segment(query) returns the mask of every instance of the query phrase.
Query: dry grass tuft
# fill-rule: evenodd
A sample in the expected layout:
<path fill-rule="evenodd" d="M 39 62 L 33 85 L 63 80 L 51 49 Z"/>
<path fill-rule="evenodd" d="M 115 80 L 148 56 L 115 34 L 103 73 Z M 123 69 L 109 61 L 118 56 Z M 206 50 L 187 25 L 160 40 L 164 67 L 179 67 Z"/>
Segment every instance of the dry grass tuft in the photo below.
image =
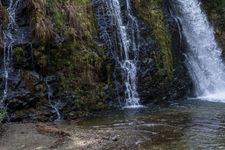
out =
<path fill-rule="evenodd" d="M 29 10 L 36 9 L 36 11 L 43 11 L 41 12 L 46 13 L 46 4 L 47 6 L 46 0 L 26 0 L 26 3 Z"/>
<path fill-rule="evenodd" d="M 30 26 L 32 29 L 32 33 L 35 39 L 37 39 L 44 42 L 44 41 L 51 40 L 53 37 L 53 26 L 51 22 L 47 17 L 46 12 L 46 7 L 47 5 L 46 0 L 26 0 L 26 4 L 28 9 L 28 12 L 31 13 L 30 18 Z"/>
<path fill-rule="evenodd" d="M 79 26 L 79 22 L 76 17 L 75 15 L 76 13 L 76 9 L 74 5 L 68 2 L 67 2 L 64 7 L 66 14 L 68 22 L 68 24 L 70 27 L 77 28 Z"/>
<path fill-rule="evenodd" d="M 76 7 L 73 3 L 69 2 L 66 2 L 64 6 L 64 8 L 66 15 L 69 28 L 74 28 L 69 30 L 73 30 L 73 33 L 78 36 L 82 34 L 82 29 L 81 24 L 76 14 Z"/>

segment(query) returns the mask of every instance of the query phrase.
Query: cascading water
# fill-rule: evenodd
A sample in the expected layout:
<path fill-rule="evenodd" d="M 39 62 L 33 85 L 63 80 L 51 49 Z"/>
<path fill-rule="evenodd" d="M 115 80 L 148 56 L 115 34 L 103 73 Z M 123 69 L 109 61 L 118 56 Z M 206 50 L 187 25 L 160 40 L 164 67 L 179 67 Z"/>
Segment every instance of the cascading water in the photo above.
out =
<path fill-rule="evenodd" d="M 100 31 L 101 37 L 112 51 L 112 54 L 122 73 L 125 90 L 125 107 L 140 107 L 139 100 L 139 94 L 138 96 L 136 81 L 137 83 L 137 61 L 138 57 L 139 45 L 138 41 L 139 37 L 138 23 L 132 12 L 131 4 L 130 0 L 123 1 L 121 0 L 103 0 L 99 1 L 95 1 L 97 9 L 97 15 Z M 117 32 L 109 32 L 109 28 L 113 28 L 111 27 L 115 28 L 111 30 L 115 31 Z M 115 37 L 118 40 L 115 43 Z M 98 5 L 103 5 L 102 8 Z M 116 37 L 115 34 L 113 34 L 116 33 Z"/>
<path fill-rule="evenodd" d="M 56 119 L 51 119 L 57 121 L 58 121 L 62 120 L 62 116 L 61 116 L 59 108 L 60 110 L 63 106 L 64 105 L 60 102 L 62 101 L 58 101 L 58 102 L 52 100 L 53 96 L 53 90 L 49 82 L 51 82 L 52 78 L 51 80 L 52 76 L 49 76 L 45 78 L 45 84 L 47 88 L 46 90 L 48 99 L 49 105 L 53 111 L 54 115 L 55 113 L 57 117 Z"/>
<path fill-rule="evenodd" d="M 202 11 L 199 0 L 174 0 L 174 7 L 176 7 L 177 12 L 176 12 L 183 29 L 183 34 L 186 39 L 187 44 L 188 48 L 186 55 L 186 63 L 190 73 L 195 85 L 196 96 L 207 100 L 218 101 L 225 101 L 225 67 L 222 60 L 221 55 L 222 50 L 218 46 L 216 42 L 213 29 L 209 23 L 206 14 Z"/>
<path fill-rule="evenodd" d="M 19 28 L 16 22 L 16 11 L 21 0 L 9 0 L 9 5 L 7 9 L 8 13 L 8 23 L 7 27 L 3 30 L 3 35 L 4 53 L 3 67 L 4 71 L 3 76 L 4 88 L 3 97 L 1 103 L 2 106 L 4 102 L 4 101 L 8 96 L 8 84 L 9 76 L 12 71 L 12 50 L 13 46 L 15 43 L 15 36 L 17 33 L 18 28 Z"/>
<path fill-rule="evenodd" d="M 121 58 L 119 64 L 121 65 L 121 69 L 124 71 L 125 77 L 125 89 L 126 107 L 134 107 L 139 106 L 139 101 L 136 84 L 136 79 L 137 73 L 136 62 L 138 50 L 139 49 L 137 40 L 136 39 L 135 34 L 136 30 L 138 33 L 138 25 L 137 21 L 133 15 L 132 14 L 131 10 L 130 1 L 126 0 L 126 12 L 128 16 L 129 21 L 126 25 L 123 23 L 121 10 L 120 3 L 118 0 L 112 0 L 111 7 L 113 9 L 117 24 L 117 29 L 119 34 L 121 45 L 123 49 L 123 51 L 121 54 Z M 129 55 L 134 55 L 132 56 Z"/>

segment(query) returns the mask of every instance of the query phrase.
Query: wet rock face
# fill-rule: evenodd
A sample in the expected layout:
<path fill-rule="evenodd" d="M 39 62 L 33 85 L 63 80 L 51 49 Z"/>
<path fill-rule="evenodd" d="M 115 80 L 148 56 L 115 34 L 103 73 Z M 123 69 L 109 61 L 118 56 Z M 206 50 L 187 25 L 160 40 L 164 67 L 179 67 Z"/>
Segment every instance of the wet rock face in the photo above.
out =
<path fill-rule="evenodd" d="M 16 83 L 12 81 L 9 82 L 10 87 L 9 88 L 11 89 L 10 94 L 5 102 L 7 109 L 9 120 L 10 121 L 19 121 L 23 120 L 36 119 L 44 121 L 45 119 L 46 122 L 48 120 L 47 116 L 44 120 L 42 114 L 48 112 L 46 115 L 50 116 L 50 114 L 48 106 L 48 102 L 45 96 L 45 85 L 42 78 L 39 74 L 30 71 L 20 70 L 21 71 L 16 73 L 20 75 L 18 82 Z"/>
<path fill-rule="evenodd" d="M 19 45 L 24 45 L 30 43 L 31 38 L 29 25 L 28 16 L 27 10 L 26 3 L 25 1 L 19 1 L 19 2 L 16 9 L 15 16 L 15 20 L 18 27 L 15 31 L 11 31 L 13 35 L 14 41 L 14 46 Z M 2 5 L 4 8 L 4 12 L 6 16 L 4 17 L 10 17 L 7 13 L 7 7 L 9 7 L 9 0 L 2 0 Z M 6 25 L 8 22 L 2 27 L 4 31 L 8 25 Z"/>
<path fill-rule="evenodd" d="M 112 16 L 108 13 L 108 9 L 103 0 L 93 0 L 92 6 L 90 1 L 82 1 L 72 0 L 71 5 L 58 0 L 52 0 L 43 5 L 38 3 L 38 7 L 31 12 L 23 0 L 21 2 L 16 13 L 16 21 L 19 27 L 12 50 L 13 64 L 13 69 L 10 75 L 9 84 L 9 95 L 5 103 L 7 107 L 8 116 L 11 121 L 31 120 L 50 121 L 57 119 L 56 111 L 49 105 L 49 96 L 54 104 L 59 104 L 58 109 L 64 119 L 73 119 L 87 114 L 87 112 L 99 110 L 114 106 L 119 106 L 124 94 L 123 78 L 119 67 L 112 55 L 120 52 L 115 23 Z M 166 25 L 171 32 L 173 61 L 163 65 L 163 59 L 155 59 L 162 55 L 162 47 L 159 47 L 158 39 L 155 38 L 151 28 L 138 10 L 134 9 L 138 20 L 140 35 L 139 43 L 140 48 L 138 56 L 137 69 L 138 84 L 137 84 L 139 96 L 143 103 L 160 102 L 164 99 L 180 98 L 186 95 L 190 85 L 190 81 L 187 74 L 182 53 L 183 42 L 176 41 L 182 41 L 178 31 L 177 25 L 171 16 L 166 16 L 168 20 Z M 168 77 L 170 72 L 161 66 L 173 64 L 173 79 L 169 81 L 163 79 Z M 47 83 L 52 87 L 52 95 L 48 95 L 48 87 L 46 84 L 46 78 L 52 74 L 55 78 Z M 38 37 L 34 37 L 34 31 L 38 33 L 39 29 L 43 33 L 49 33 L 49 40 L 47 35 L 43 34 Z M 0 78 L 1 87 L 0 91 L 4 91 L 4 85 L 3 78 Z M 8 7 L 8 0 L 1 0 L 4 7 Z M 46 12 L 40 14 L 39 5 L 43 8 Z M 94 23 L 98 25 L 98 30 L 95 28 Z M 125 6 L 125 0 L 120 4 Z M 40 23 L 47 28 L 41 28 Z M 3 51 L 0 54 L 3 59 Z M 166 50 L 169 49 L 167 44 Z M 0 63 L 3 64 L 2 58 Z M 32 5 L 31 8 L 36 7 Z M 149 21 L 154 22 L 154 20 Z"/>
<path fill-rule="evenodd" d="M 152 76 L 155 69 L 155 64 L 154 55 L 160 51 L 156 49 L 154 45 L 155 43 L 154 39 L 147 34 L 145 33 L 149 33 L 149 31 L 145 24 L 140 20 L 139 19 L 140 25 L 139 23 L 141 39 L 140 40 L 140 47 L 138 65 L 138 92 L 141 99 L 142 103 L 145 103 L 152 102 L 151 97 L 152 93 L 156 92 L 152 90 L 156 89 L 155 88 L 153 83 L 154 83 Z"/>
<path fill-rule="evenodd" d="M 169 2 L 158 2 L 134 1 L 136 13 L 139 17 L 141 36 L 141 48 L 139 56 L 139 68 L 138 79 L 139 77 L 138 88 L 139 94 L 143 103 L 149 103 L 153 102 L 162 103 L 169 100 L 174 100 L 182 98 L 186 96 L 191 93 L 192 82 L 188 74 L 187 69 L 185 63 L 185 57 L 183 54 L 185 51 L 185 43 L 180 30 L 182 30 L 179 24 L 171 13 L 170 6 Z M 151 5 L 156 9 L 155 13 L 149 12 L 151 9 L 147 6 Z M 160 21 L 160 20 L 154 21 L 154 19 L 162 15 L 163 12 L 164 19 Z M 170 62 L 172 65 L 172 71 L 171 73 L 167 70 Z M 162 56 L 167 54 L 171 53 L 171 58 Z M 143 5 L 142 9 L 136 8 L 137 6 L 141 6 Z M 153 25 L 156 29 L 151 29 Z M 170 74 L 172 74 L 171 78 L 169 79 Z M 145 13 L 141 14 L 143 10 Z M 157 26 L 160 26 L 159 30 Z M 159 41 L 160 38 L 161 44 Z M 164 44 L 167 43 L 167 45 Z"/>
<path fill-rule="evenodd" d="M 45 88 L 43 80 L 43 75 L 37 72 L 34 65 L 35 64 L 32 50 L 31 35 L 30 28 L 28 20 L 28 15 L 26 6 L 25 1 L 21 1 L 18 5 L 15 12 L 15 19 L 17 26 L 18 24 L 17 28 L 14 32 L 13 28 L 11 32 L 13 35 L 13 42 L 11 54 L 12 56 L 11 69 L 9 70 L 8 87 L 8 97 L 4 100 L 4 104 L 7 108 L 7 114 L 9 121 L 20 121 L 26 119 L 36 119 L 32 116 L 39 116 L 35 118 L 41 118 L 42 111 L 44 114 L 48 110 L 47 101 L 45 97 L 44 98 L 45 92 Z M 0 89 L 1 93 L 1 98 L 5 87 L 5 84 L 3 76 L 0 79 L 1 85 Z M 10 5 L 8 0 L 2 0 L 1 2 L 4 9 L 6 12 L 6 8 Z M 3 62 L 4 53 L 2 51 L 1 56 L 1 74 L 3 74 L 4 69 Z M 7 23 L 2 28 L 6 30 Z M 40 120 L 48 120 L 43 118 Z M 5 42 L 5 47 L 7 44 Z"/>
<path fill-rule="evenodd" d="M 138 31 L 135 31 L 136 34 L 133 36 L 138 36 L 136 43 L 138 46 L 138 53 L 136 56 L 132 56 L 132 52 L 130 53 L 131 57 L 137 57 L 137 83 L 138 93 L 142 102 L 143 103 L 147 103 L 152 102 L 151 98 L 158 95 L 155 95 L 156 91 L 161 91 L 161 87 L 156 87 L 159 86 L 159 81 L 155 81 L 154 75 L 157 70 L 157 63 L 155 59 L 161 53 L 159 48 L 156 45 L 156 41 L 151 35 L 151 29 L 147 26 L 142 17 L 138 15 L 138 11 L 134 10 L 132 5 L 132 10 L 134 13 L 136 19 L 137 16 L 138 22 Z M 110 96 L 113 100 L 113 104 L 117 105 L 120 101 L 122 106 L 125 99 L 124 90 L 125 92 L 124 81 L 124 77 L 121 65 L 118 60 L 120 56 L 123 52 L 123 47 L 121 48 L 122 43 L 119 39 L 117 23 L 114 17 L 114 12 L 111 10 L 110 5 L 107 1 L 101 0 L 94 0 L 93 2 L 97 18 L 98 32 L 101 39 L 107 47 L 107 54 L 111 59 L 111 65 L 113 74 L 112 77 L 113 94 Z M 126 1 L 120 1 L 121 10 L 121 14 L 124 24 L 130 24 L 127 21 L 126 11 L 122 10 L 126 7 Z M 131 33 L 130 30 L 127 32 L 129 37 Z M 127 48 L 131 51 L 131 48 Z M 132 2 L 133 6 L 135 4 Z M 162 95 L 160 96 L 162 99 Z"/>
<path fill-rule="evenodd" d="M 187 95 L 190 90 L 191 84 L 184 62 L 185 59 L 183 55 L 184 49 L 184 43 L 179 30 L 180 30 L 179 24 L 169 12 L 169 2 L 157 1 L 158 2 L 149 1 L 151 2 L 141 1 L 133 1 L 133 8 L 138 19 L 140 36 L 138 40 L 139 46 L 140 47 L 138 57 L 138 83 L 137 81 L 138 92 L 142 103 L 163 102 L 162 100 L 175 99 L 181 98 Z M 115 54 L 121 51 L 118 44 L 117 30 L 114 24 L 115 22 L 107 5 L 107 2 L 94 0 L 94 7 L 96 12 L 99 35 L 107 47 L 108 55 L 114 58 L 112 61 L 114 72 L 113 76 L 114 96 L 117 101 L 123 99 L 124 96 L 122 91 L 124 91 L 122 84 L 123 84 L 123 79 L 120 70 L 119 65 L 115 63 Z M 151 13 L 152 8 L 157 10 Z M 121 3 L 122 9 L 125 3 Z"/>
<path fill-rule="evenodd" d="M 164 101 L 178 99 L 183 98 L 189 94 L 190 94 L 191 89 L 189 88 L 192 87 L 191 79 L 190 79 L 186 68 L 184 63 L 185 59 L 183 55 L 184 49 L 184 45 L 179 33 L 179 30 L 175 21 L 171 18 L 170 17 L 171 21 L 167 24 L 170 25 L 172 36 L 173 41 L 172 39 L 173 67 L 173 80 L 168 83 L 157 80 L 157 74 L 155 77 L 155 73 L 157 69 L 157 63 L 154 59 L 155 55 L 156 55 L 161 52 L 158 48 L 158 50 L 152 46 L 153 45 L 155 41 L 149 37 L 147 38 L 143 38 L 148 42 L 144 42 L 146 47 L 143 47 L 144 50 L 140 52 L 139 69 L 139 75 L 138 73 L 139 80 L 138 84 L 139 92 L 141 99 L 143 103 L 155 102 L 159 103 L 163 103 Z M 151 41 L 153 44 L 150 46 Z M 177 42 L 177 41 L 181 41 L 182 42 Z"/>
<path fill-rule="evenodd" d="M 104 62 L 106 58 L 104 55 L 104 49 L 96 39 L 94 21 L 92 14 L 91 5 L 89 1 L 71 1 L 71 4 L 57 0 L 51 1 L 40 1 L 38 0 L 30 1 L 25 0 L 20 2 L 16 11 L 16 15 L 15 20 L 18 27 L 16 31 L 11 31 L 14 35 L 14 43 L 12 47 L 12 66 L 9 74 L 8 85 L 8 97 L 3 101 L 7 109 L 7 121 L 35 120 L 44 121 L 55 121 L 58 117 L 56 111 L 60 111 L 60 114 L 63 119 L 71 119 L 84 115 L 91 110 L 105 109 L 105 93 L 109 92 L 109 88 L 102 88 L 107 86 L 108 79 L 105 74 L 111 71 L 109 67 L 108 71 L 105 67 L 108 63 Z M 0 5 L 5 11 L 9 4 L 9 0 L 2 0 Z M 2 75 L 0 79 L 1 87 L 0 85 L 1 97 L 5 87 L 4 79 Z M 4 68 L 3 63 L 4 52 L 2 48 L 0 54 L 1 60 L 1 68 Z M 47 81 L 48 75 L 55 76 Z M 51 86 L 52 94 L 49 94 L 49 86 Z M 4 24 L 2 28 L 5 29 L 7 24 Z M 75 10 L 75 6 L 79 8 Z M 4 69 L 0 71 L 3 73 Z M 0 19 L 2 17 L 0 13 Z M 100 71 L 100 69 L 105 71 Z"/>

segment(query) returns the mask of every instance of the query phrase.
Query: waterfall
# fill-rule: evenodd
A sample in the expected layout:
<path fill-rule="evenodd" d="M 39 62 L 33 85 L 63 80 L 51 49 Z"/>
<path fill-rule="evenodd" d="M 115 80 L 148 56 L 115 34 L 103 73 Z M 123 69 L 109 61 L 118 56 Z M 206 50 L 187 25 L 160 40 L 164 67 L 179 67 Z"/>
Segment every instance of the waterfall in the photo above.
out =
<path fill-rule="evenodd" d="M 188 47 L 186 54 L 186 63 L 195 86 L 195 93 L 197 97 L 213 101 L 225 101 L 225 67 L 221 55 L 222 51 L 219 47 L 216 41 L 213 28 L 210 24 L 205 13 L 201 8 L 201 2 L 198 0 L 174 0 L 174 7 L 176 7 L 176 13 L 182 26 L 182 31 Z"/>
<path fill-rule="evenodd" d="M 55 77 L 52 76 L 47 76 L 44 81 L 45 81 L 45 84 L 47 88 L 46 90 L 47 94 L 48 101 L 50 108 L 51 106 L 52 111 L 57 117 L 55 120 L 54 117 L 55 119 L 54 115 L 52 120 L 59 121 L 63 119 L 61 115 L 60 110 L 63 106 L 63 103 L 60 101 L 57 102 L 52 100 L 53 96 L 53 90 L 50 84 L 50 82 L 53 80 L 51 79 Z"/>
<path fill-rule="evenodd" d="M 3 40 L 4 48 L 3 71 L 4 69 L 3 78 L 4 85 L 3 100 L 1 101 L 1 105 L 3 105 L 5 99 L 7 99 L 9 91 L 8 88 L 8 82 L 10 75 L 10 74 L 13 70 L 12 69 L 12 51 L 13 45 L 14 45 L 16 40 L 15 35 L 16 37 L 19 28 L 16 22 L 16 11 L 21 0 L 9 0 L 9 5 L 7 9 L 8 15 L 8 24 L 4 30 L 3 31 Z"/>
<path fill-rule="evenodd" d="M 121 54 L 119 61 L 121 68 L 125 75 L 125 80 L 124 78 L 125 86 L 125 91 L 126 107 L 135 107 L 139 105 L 139 97 L 137 91 L 136 83 L 137 71 L 136 65 L 137 61 L 138 49 L 139 51 L 138 43 L 135 36 L 135 32 L 139 33 L 138 28 L 138 24 L 136 19 L 132 14 L 131 10 L 130 1 L 126 0 L 126 12 L 129 20 L 127 24 L 124 24 L 123 21 L 121 10 L 121 8 L 119 0 L 112 0 L 111 7 L 114 12 L 115 19 L 116 21 L 117 29 L 123 51 Z"/>
<path fill-rule="evenodd" d="M 140 107 L 139 100 L 140 102 L 139 96 L 137 90 L 137 64 L 139 49 L 139 42 L 138 44 L 139 36 L 139 28 L 137 19 L 133 15 L 131 4 L 130 0 L 124 0 L 126 1 L 118 0 L 98 0 L 94 1 L 95 8 L 97 6 L 97 17 L 99 29 L 100 37 L 107 44 L 109 51 L 111 51 L 112 56 L 116 63 L 116 68 L 119 68 L 122 75 L 123 84 L 124 90 L 125 107 Z"/>

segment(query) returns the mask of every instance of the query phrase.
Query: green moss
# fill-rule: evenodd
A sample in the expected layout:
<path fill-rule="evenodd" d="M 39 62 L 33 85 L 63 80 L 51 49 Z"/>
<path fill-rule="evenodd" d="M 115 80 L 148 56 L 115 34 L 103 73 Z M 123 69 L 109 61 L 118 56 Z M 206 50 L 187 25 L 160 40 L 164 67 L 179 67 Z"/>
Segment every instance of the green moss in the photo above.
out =
<path fill-rule="evenodd" d="M 47 66 L 48 58 L 44 53 L 45 53 L 45 47 L 40 45 L 37 49 L 34 49 L 34 55 L 37 61 L 36 62 L 37 65 L 41 68 L 45 68 Z"/>
<path fill-rule="evenodd" d="M 51 0 L 47 2 L 52 6 L 50 7 L 49 8 L 49 16 L 51 16 L 51 21 L 55 23 L 54 24 L 56 29 L 59 30 L 64 27 L 64 24 L 66 20 L 65 19 L 66 17 L 65 12 L 63 8 L 64 4 L 63 5 L 63 1 L 59 0 Z"/>
<path fill-rule="evenodd" d="M 15 47 L 14 49 L 13 47 L 13 53 L 14 61 L 19 62 L 21 57 L 23 53 L 23 48 L 19 47 Z"/>
<path fill-rule="evenodd" d="M 48 68 L 49 72 L 57 73 L 58 79 L 58 91 L 60 91 L 57 96 L 59 97 L 65 93 L 68 95 L 73 95 L 73 97 L 63 97 L 59 98 L 70 102 L 68 103 L 74 102 L 72 103 L 74 110 L 87 111 L 92 110 L 101 109 L 105 107 L 105 95 L 103 91 L 103 86 L 108 82 L 100 80 L 101 69 L 104 68 L 103 63 L 106 59 L 105 52 L 105 48 L 101 45 L 97 43 L 95 38 L 97 35 L 95 24 L 95 19 L 90 0 L 72 0 L 63 2 L 58 0 L 53 0 L 57 2 L 57 7 L 51 9 L 51 19 L 54 24 L 61 28 L 56 28 L 56 33 L 60 33 L 64 36 L 64 41 L 53 45 L 49 49 L 49 61 Z M 62 11 L 66 17 L 64 21 L 61 19 L 61 11 L 59 15 L 55 12 L 59 8 L 65 9 Z M 53 18 L 57 17 L 58 22 Z"/>
<path fill-rule="evenodd" d="M 96 33 L 95 23 L 95 19 L 92 8 L 90 0 L 73 0 L 74 4 L 76 7 L 76 16 L 78 19 L 83 32 L 83 35 L 85 35 L 85 38 L 92 37 L 93 37 L 93 33 Z"/>
<path fill-rule="evenodd" d="M 35 90 L 37 91 L 44 92 L 45 88 L 44 84 L 42 83 L 38 83 L 40 84 L 35 85 Z"/>
<path fill-rule="evenodd" d="M 156 74 L 157 78 L 162 78 L 163 82 L 172 80 L 173 76 L 173 64 L 171 46 L 171 37 L 165 25 L 165 23 L 162 5 L 163 0 L 136 0 L 133 2 L 135 8 L 138 15 L 148 26 L 150 30 L 150 34 L 156 39 L 156 47 L 161 50 L 159 51 L 162 53 L 155 55 L 156 66 L 158 70 Z"/>

